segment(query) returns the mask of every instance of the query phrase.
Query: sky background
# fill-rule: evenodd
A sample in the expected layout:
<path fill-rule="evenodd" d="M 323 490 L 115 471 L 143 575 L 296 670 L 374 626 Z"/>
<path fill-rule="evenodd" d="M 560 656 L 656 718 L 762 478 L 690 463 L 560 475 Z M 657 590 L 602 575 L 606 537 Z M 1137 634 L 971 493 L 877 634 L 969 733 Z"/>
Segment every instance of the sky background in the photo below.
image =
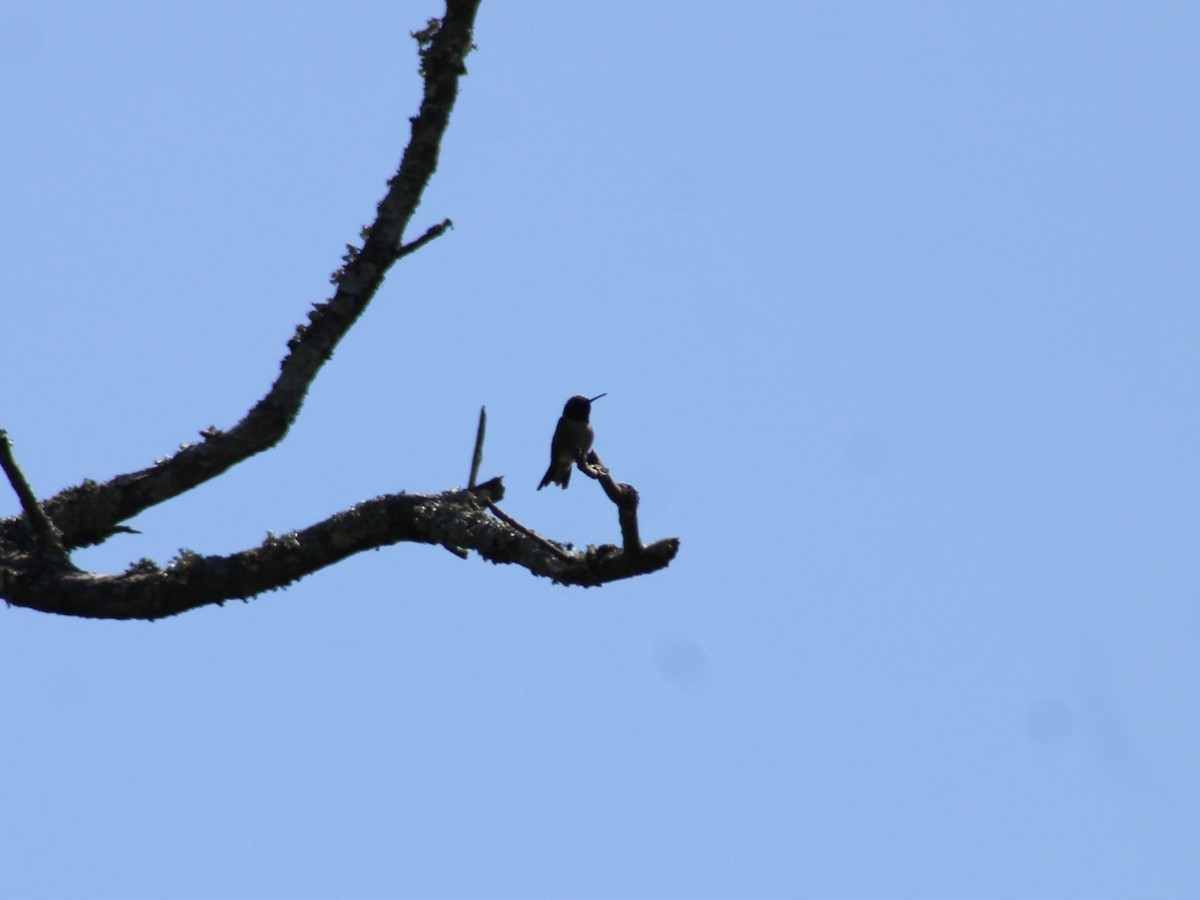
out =
<path fill-rule="evenodd" d="M 142 532 L 75 555 L 80 566 L 116 573 L 138 558 L 233 552 L 387 491 L 439 491 L 466 481 L 479 406 L 490 414 L 482 477 L 504 476 L 507 512 L 544 534 L 582 546 L 619 540 L 615 510 L 592 481 L 536 493 L 555 421 L 568 395 L 608 393 L 594 408 L 598 450 L 618 478 L 640 489 L 643 539 L 680 536 L 681 552 L 668 571 L 595 590 L 565 589 L 519 570 L 407 544 L 362 555 L 280 592 L 151 624 L 80 621 L 9 608 L 0 627 L 0 866 L 7 893 L 25 898 L 1196 897 L 1200 880 L 1200 424 L 1200 55 L 1200 8 L 1194 3 L 561 2 L 485 3 L 439 168 L 409 236 L 448 216 L 456 229 L 401 263 L 319 378 L 286 442 L 206 486 L 131 521 Z M 38 496 L 146 466 L 211 424 L 228 428 L 268 389 L 291 334 L 373 212 L 401 153 L 420 90 L 412 31 L 441 11 L 436 2 L 91 3 L 0 3 L 0 246 L 5 374 L 0 419 Z"/>

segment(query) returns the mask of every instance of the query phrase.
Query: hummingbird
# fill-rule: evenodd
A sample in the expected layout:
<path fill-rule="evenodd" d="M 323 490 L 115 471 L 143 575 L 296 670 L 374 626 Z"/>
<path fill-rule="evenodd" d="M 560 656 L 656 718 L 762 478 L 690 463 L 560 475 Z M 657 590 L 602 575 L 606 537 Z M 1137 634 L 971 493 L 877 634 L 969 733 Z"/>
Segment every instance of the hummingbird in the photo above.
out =
<path fill-rule="evenodd" d="M 552 482 L 566 490 L 575 462 L 590 450 L 594 439 L 594 430 L 589 421 L 592 402 L 607 395 L 603 393 L 589 399 L 580 395 L 573 396 L 566 402 L 563 413 L 559 419 L 552 439 L 550 464 L 537 489 L 540 490 Z"/>

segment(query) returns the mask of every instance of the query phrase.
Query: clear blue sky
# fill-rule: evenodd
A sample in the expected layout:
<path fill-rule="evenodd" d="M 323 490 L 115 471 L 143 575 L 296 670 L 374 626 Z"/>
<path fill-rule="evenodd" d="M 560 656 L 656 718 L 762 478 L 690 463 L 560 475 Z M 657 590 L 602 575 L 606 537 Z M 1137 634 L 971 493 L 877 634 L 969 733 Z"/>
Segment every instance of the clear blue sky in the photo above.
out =
<path fill-rule="evenodd" d="M 1200 424 L 1200 7 L 1193 3 L 535 3 L 486 3 L 440 167 L 414 228 L 451 217 L 457 228 L 401 265 L 319 379 L 289 439 L 216 483 L 133 521 L 142 532 L 77 555 L 80 565 L 117 572 L 136 558 L 234 551 L 386 491 L 434 491 L 465 482 L 478 406 L 490 412 L 484 476 L 504 475 L 511 515 L 577 546 L 617 539 L 616 516 L 593 482 L 536 493 L 555 419 L 569 394 L 609 392 L 594 408 L 600 454 L 642 493 L 644 537 L 681 536 L 681 555 L 666 573 L 597 590 L 570 590 L 436 548 L 402 546 L 364 555 L 282 592 L 153 624 L 85 622 L 8 609 L 0 629 L 0 868 L 8 894 L 25 898 L 1191 897 L 1200 889 Z M 412 31 L 440 11 L 436 2 L 91 4 L 0 4 L 0 234 L 5 374 L 0 417 L 38 494 L 145 466 L 210 425 L 231 426 L 267 388 L 290 335 L 383 195 L 419 95 Z"/>

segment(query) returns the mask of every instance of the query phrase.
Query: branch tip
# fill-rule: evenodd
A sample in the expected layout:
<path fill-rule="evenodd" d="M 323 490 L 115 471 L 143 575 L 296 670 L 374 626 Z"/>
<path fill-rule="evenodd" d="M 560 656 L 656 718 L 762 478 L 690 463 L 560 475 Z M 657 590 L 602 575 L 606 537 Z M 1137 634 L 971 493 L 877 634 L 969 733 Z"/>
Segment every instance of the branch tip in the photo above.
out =
<path fill-rule="evenodd" d="M 453 230 L 453 222 L 448 218 L 440 223 L 430 226 L 422 236 L 407 244 L 401 245 L 396 256 L 397 260 L 409 255 L 442 235 L 448 230 Z"/>
<path fill-rule="evenodd" d="M 486 406 L 481 406 L 468 485 L 469 490 L 475 487 L 479 469 L 481 465 L 484 439 L 486 428 Z"/>

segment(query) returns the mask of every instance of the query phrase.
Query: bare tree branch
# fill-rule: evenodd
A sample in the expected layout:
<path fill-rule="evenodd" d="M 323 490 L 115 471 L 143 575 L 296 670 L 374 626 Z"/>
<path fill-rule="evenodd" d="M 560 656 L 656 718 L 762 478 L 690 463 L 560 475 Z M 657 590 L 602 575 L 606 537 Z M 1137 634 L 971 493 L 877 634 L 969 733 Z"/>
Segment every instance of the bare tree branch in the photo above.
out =
<path fill-rule="evenodd" d="M 211 427 L 201 433 L 203 442 L 182 446 L 179 451 L 148 468 L 116 477 L 102 485 L 89 481 L 62 492 L 45 503 L 46 514 L 58 524 L 67 549 L 101 542 L 115 532 L 114 526 L 148 508 L 187 491 L 281 441 L 298 415 L 311 383 L 339 343 L 371 301 L 393 263 L 442 234 L 450 225 L 449 219 L 433 227 L 406 247 L 401 244 L 402 236 L 437 165 L 441 144 L 465 69 L 464 60 L 472 47 L 472 29 L 480 0 L 449 0 L 445 17 L 420 35 L 424 96 L 418 115 L 411 120 L 411 137 L 396 174 L 389 181 L 389 190 L 378 204 L 376 221 L 363 230 L 363 247 L 347 249 L 346 264 L 335 274 L 336 293 L 309 311 L 308 324 L 298 326 L 282 362 L 280 374 L 266 395 L 228 432 Z"/>
<path fill-rule="evenodd" d="M 491 562 L 517 564 L 564 585 L 592 586 L 665 568 L 678 550 L 677 539 L 662 541 L 634 557 L 613 546 L 593 547 L 582 553 L 568 553 L 519 526 L 514 527 L 487 514 L 488 508 L 504 496 L 500 479 L 493 479 L 472 490 L 453 490 L 438 494 L 390 494 L 366 501 L 296 533 L 270 534 L 260 546 L 224 557 L 183 551 L 163 569 L 143 559 L 121 575 L 101 575 L 74 570 L 25 573 L 0 568 L 0 585 L 10 603 L 40 611 L 93 618 L 155 620 L 206 605 L 237 599 L 246 600 L 262 592 L 286 587 L 300 578 L 357 553 L 403 541 L 469 548 Z"/>
<path fill-rule="evenodd" d="M 187 491 L 281 441 L 298 415 L 308 390 L 334 349 L 370 303 L 392 265 L 452 228 L 448 218 L 406 244 L 402 237 L 434 171 L 468 52 L 472 49 L 472 30 L 479 0 L 447 0 L 446 15 L 413 35 L 419 46 L 425 93 L 408 144 L 372 224 L 362 229 L 362 247 L 350 246 L 332 280 L 337 287 L 332 297 L 313 307 L 290 341 L 277 380 L 241 421 L 225 432 L 212 426 L 201 432 L 202 440 L 144 469 L 118 476 L 103 484 L 88 480 L 39 504 L 14 459 L 6 436 L 0 430 L 0 464 L 21 501 L 22 514 L 0 521 L 0 595 L 12 604 L 46 612 L 94 618 L 155 619 L 280 588 L 361 551 L 403 542 L 436 544 L 465 559 L 472 550 L 491 562 L 517 564 L 561 584 L 589 586 L 656 571 L 668 565 L 679 549 L 674 537 L 643 547 L 637 535 L 637 491 L 614 483 L 597 457 L 579 463 L 619 506 L 624 547 L 606 545 L 577 552 L 542 536 L 503 513 L 497 505 L 505 492 L 499 477 L 477 485 L 486 415 L 481 413 L 468 488 L 433 494 L 390 494 L 366 501 L 299 531 L 269 536 L 261 545 L 227 556 L 206 556 L 184 550 L 164 568 L 150 560 L 140 560 L 119 576 L 84 572 L 73 566 L 67 552 L 134 529 L 120 523 L 149 507 Z"/>

